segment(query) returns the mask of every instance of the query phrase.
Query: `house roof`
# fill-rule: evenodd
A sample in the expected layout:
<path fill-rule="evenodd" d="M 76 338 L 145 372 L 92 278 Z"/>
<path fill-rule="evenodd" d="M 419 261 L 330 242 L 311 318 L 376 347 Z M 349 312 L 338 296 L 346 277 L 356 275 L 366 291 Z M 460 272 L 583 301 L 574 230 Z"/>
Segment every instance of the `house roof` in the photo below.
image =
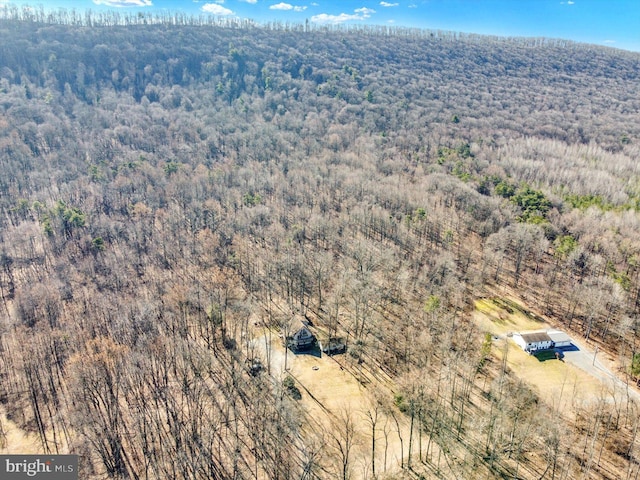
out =
<path fill-rule="evenodd" d="M 303 326 L 293 334 L 293 338 L 298 339 L 302 339 L 314 337 L 313 336 L 312 332 L 305 326 Z"/>
<path fill-rule="evenodd" d="M 571 338 L 565 333 L 561 331 L 557 330 L 551 330 L 547 332 L 549 336 L 554 343 L 565 342 L 571 342 Z"/>
<path fill-rule="evenodd" d="M 520 333 L 520 335 L 525 342 L 526 343 L 552 342 L 552 340 L 549 335 L 545 332 L 529 332 L 527 333 Z"/>
<path fill-rule="evenodd" d="M 315 337 L 309 328 L 308 329 L 309 322 L 300 317 L 298 317 L 293 321 L 292 328 L 291 338 L 297 341 L 303 342 L 308 341 L 315 339 Z"/>

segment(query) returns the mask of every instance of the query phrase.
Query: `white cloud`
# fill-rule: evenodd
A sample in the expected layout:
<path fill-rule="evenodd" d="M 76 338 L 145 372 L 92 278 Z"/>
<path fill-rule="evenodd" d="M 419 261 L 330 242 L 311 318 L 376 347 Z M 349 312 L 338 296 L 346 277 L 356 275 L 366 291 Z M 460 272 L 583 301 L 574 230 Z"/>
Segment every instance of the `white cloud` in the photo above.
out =
<path fill-rule="evenodd" d="M 93 0 L 93 3 L 97 5 L 102 5 L 110 7 L 144 7 L 153 5 L 152 0 Z"/>
<path fill-rule="evenodd" d="M 381 1 L 380 4 L 383 7 L 395 7 L 399 5 L 399 3 L 390 3 L 385 1 Z"/>
<path fill-rule="evenodd" d="M 354 14 L 350 14 L 342 13 L 338 15 L 332 15 L 324 13 L 322 14 L 311 16 L 311 22 L 322 23 L 338 24 L 353 21 L 359 21 L 364 20 L 370 17 L 375 11 L 375 10 L 364 7 L 354 10 Z"/>
<path fill-rule="evenodd" d="M 322 23 L 329 23 L 336 24 L 343 23 L 348 21 L 357 20 L 362 20 L 362 17 L 358 15 L 341 13 L 340 15 L 333 15 L 322 13 L 311 17 L 311 22 Z"/>
<path fill-rule="evenodd" d="M 410 8 L 416 8 L 419 7 L 415 4 L 411 4 L 407 7 Z"/>
<path fill-rule="evenodd" d="M 239 1 L 243 1 L 250 4 L 256 4 L 257 2 L 257 0 L 241 0 Z"/>
<path fill-rule="evenodd" d="M 575 3 L 576 2 L 570 0 L 566 3 L 568 3 L 568 5 L 574 5 Z"/>
<path fill-rule="evenodd" d="M 365 18 L 369 18 L 371 14 L 376 13 L 376 11 L 372 9 L 364 7 L 360 8 L 353 11 L 360 14 Z"/>
<path fill-rule="evenodd" d="M 301 12 L 305 10 L 306 10 L 307 6 L 294 6 L 283 2 L 278 4 L 272 5 L 268 9 L 275 10 L 281 10 L 286 11 L 293 10 L 297 12 Z"/>
<path fill-rule="evenodd" d="M 224 16 L 233 15 L 234 12 L 218 4 L 213 3 L 209 3 L 202 6 L 202 11 L 206 13 L 210 13 L 216 15 Z"/>
<path fill-rule="evenodd" d="M 269 9 L 274 10 L 286 10 L 284 11 L 292 10 L 294 7 L 292 5 L 285 3 L 278 3 L 280 4 L 271 5 L 269 8 Z"/>

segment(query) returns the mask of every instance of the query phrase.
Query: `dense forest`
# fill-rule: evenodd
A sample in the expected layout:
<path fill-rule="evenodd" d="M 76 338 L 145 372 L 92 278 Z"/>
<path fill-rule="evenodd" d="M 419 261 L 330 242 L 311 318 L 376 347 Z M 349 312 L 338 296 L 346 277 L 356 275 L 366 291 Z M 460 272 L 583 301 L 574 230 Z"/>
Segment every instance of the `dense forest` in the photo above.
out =
<path fill-rule="evenodd" d="M 36 439 L 35 452 L 79 454 L 82 479 L 254 479 L 407 478 L 636 479 L 640 476 L 639 405 L 631 396 L 609 395 L 562 410 L 508 367 L 506 356 L 472 319 L 479 298 L 507 298 L 608 354 L 633 388 L 640 368 L 640 54 L 559 40 L 485 37 L 448 32 L 370 27 L 338 28 L 167 16 L 55 13 L 4 6 L 0 12 L 0 451 L 12 451 L 9 425 Z M 312 409 L 305 385 L 272 363 L 297 318 L 305 318 L 319 337 L 341 340 L 347 350 L 335 360 L 358 381 L 368 402 L 351 409 Z"/>

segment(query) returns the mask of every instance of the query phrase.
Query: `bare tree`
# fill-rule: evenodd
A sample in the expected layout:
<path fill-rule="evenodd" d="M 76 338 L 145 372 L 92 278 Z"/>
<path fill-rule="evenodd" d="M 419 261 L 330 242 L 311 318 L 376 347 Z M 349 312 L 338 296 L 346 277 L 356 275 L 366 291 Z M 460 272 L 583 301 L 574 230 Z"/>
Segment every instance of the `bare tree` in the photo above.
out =
<path fill-rule="evenodd" d="M 357 429 L 357 424 L 352 412 L 344 406 L 336 415 L 334 419 L 333 429 L 329 434 L 331 443 L 338 462 L 338 476 L 343 480 L 349 480 L 352 476 L 352 467 L 354 459 L 354 449 L 359 445 L 360 439 L 360 433 Z"/>

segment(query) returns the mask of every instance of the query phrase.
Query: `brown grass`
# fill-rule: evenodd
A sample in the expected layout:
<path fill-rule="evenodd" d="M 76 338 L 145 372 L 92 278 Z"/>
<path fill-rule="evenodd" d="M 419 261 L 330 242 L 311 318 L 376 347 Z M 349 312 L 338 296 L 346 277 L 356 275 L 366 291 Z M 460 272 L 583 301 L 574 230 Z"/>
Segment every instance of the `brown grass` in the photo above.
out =
<path fill-rule="evenodd" d="M 513 332 L 543 329 L 550 326 L 541 318 L 526 309 L 514 301 L 509 299 L 502 299 L 490 298 L 477 300 L 475 305 L 476 309 L 473 315 L 476 322 L 480 329 L 496 335 L 504 335 Z"/>
<path fill-rule="evenodd" d="M 600 398 L 606 391 L 607 387 L 599 380 L 585 372 L 571 365 L 555 359 L 542 362 L 525 352 L 510 339 L 503 339 L 496 343 L 496 355 L 501 361 L 506 351 L 507 357 L 507 365 L 515 375 L 524 380 L 536 390 L 542 400 L 563 414 L 572 417 L 575 405 L 584 402 L 588 402 Z"/>
<path fill-rule="evenodd" d="M 592 401 L 606 395 L 607 387 L 600 380 L 573 366 L 558 360 L 539 361 L 536 357 L 525 352 L 509 338 L 502 338 L 494 343 L 493 351 L 500 361 L 507 355 L 507 365 L 517 376 L 531 385 L 545 402 L 569 417 L 573 416 L 574 406 L 579 403 Z M 481 299 L 476 302 L 476 310 L 472 316 L 481 329 L 499 336 L 504 336 L 513 332 L 551 328 L 549 324 L 512 299 Z"/>
<path fill-rule="evenodd" d="M 366 411 L 376 403 L 375 394 L 388 399 L 393 398 L 389 385 L 372 378 L 365 369 L 348 361 L 346 353 L 337 356 L 287 353 L 287 372 L 284 371 L 284 349 L 279 338 L 274 334 L 272 344 L 271 362 L 272 374 L 277 378 L 290 374 L 296 381 L 296 385 L 302 393 L 301 403 L 308 416 L 310 426 L 325 437 L 329 453 L 332 447 L 331 433 L 335 433 L 340 424 L 339 418 L 345 411 L 350 413 L 356 424 L 357 444 L 353 454 L 353 479 L 366 478 L 370 476 L 371 448 L 371 427 L 366 416 Z M 387 448 L 386 471 L 390 472 L 399 470 L 402 455 L 396 426 L 393 420 L 382 414 L 379 418 L 377 427 L 376 468 L 379 475 L 385 471 L 384 456 L 385 442 Z M 407 455 L 408 424 L 403 415 L 399 414 L 400 429 L 405 441 L 403 456 Z"/>

